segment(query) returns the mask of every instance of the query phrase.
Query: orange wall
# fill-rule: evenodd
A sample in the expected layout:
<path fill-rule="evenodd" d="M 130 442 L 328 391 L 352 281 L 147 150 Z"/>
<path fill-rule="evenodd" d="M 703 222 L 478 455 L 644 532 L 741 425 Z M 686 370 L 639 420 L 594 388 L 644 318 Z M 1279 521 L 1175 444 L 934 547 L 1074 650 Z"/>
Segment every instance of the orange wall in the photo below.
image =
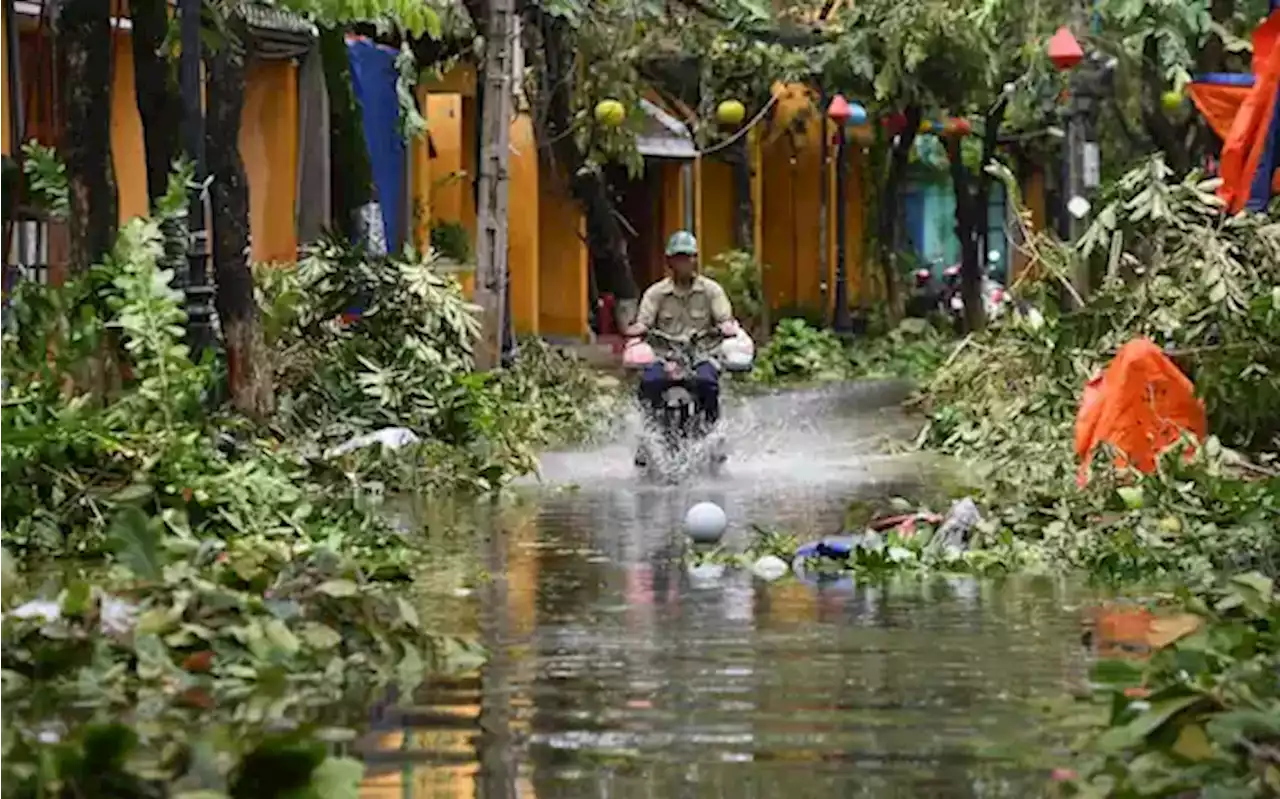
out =
<path fill-rule="evenodd" d="M 657 169 L 660 176 L 661 195 L 659 209 L 662 228 L 659 252 L 663 250 L 667 238 L 673 233 L 684 228 L 684 210 L 685 198 L 682 174 L 682 161 L 652 161 L 647 167 Z"/>
<path fill-rule="evenodd" d="M 762 214 L 762 242 L 757 244 L 769 269 L 765 273 L 765 293 L 774 309 L 828 310 L 834 300 L 835 236 L 833 166 L 820 164 L 823 129 L 830 127 L 804 92 L 788 91 L 779 102 L 778 118 L 800 120 L 800 131 L 793 136 L 776 123 L 765 133 L 762 147 L 763 201 L 757 212 Z M 856 144 L 850 143 L 847 156 L 850 160 L 846 183 L 846 271 L 851 305 L 857 300 L 863 269 L 863 217 L 860 150 Z M 826 275 L 820 274 L 820 239 L 824 222 L 827 226 L 828 257 Z M 825 219 L 820 212 L 820 188 L 824 180 L 828 181 L 829 193 Z M 827 283 L 827 309 L 822 308 L 822 283 Z M 828 157 L 835 155 L 828 146 Z"/>
<path fill-rule="evenodd" d="M 292 261 L 296 259 L 295 203 L 297 170 L 297 134 L 298 114 L 295 69 L 291 62 L 257 62 L 249 67 L 239 146 L 249 182 L 252 247 L 251 255 L 254 260 Z M 115 33 L 115 72 L 112 90 L 111 133 L 114 173 L 118 194 L 120 222 L 148 213 L 144 141 L 140 116 L 137 111 L 131 40 L 126 32 Z"/>
<path fill-rule="evenodd" d="M 254 261 L 295 261 L 297 249 L 295 206 L 298 168 L 298 105 L 296 67 L 291 60 L 251 61 L 246 77 L 246 88 L 239 140 L 239 146 L 249 184 L 251 228 L 251 256 Z"/>
<path fill-rule="evenodd" d="M 588 332 L 587 308 L 588 298 L 588 261 L 583 217 L 563 178 L 544 163 L 539 178 L 539 264 L 538 275 L 540 332 L 546 335 L 585 337 Z"/>
<path fill-rule="evenodd" d="M 127 33 L 116 32 L 114 54 L 115 61 L 111 103 L 111 139 L 114 175 L 117 187 L 119 219 L 121 223 L 136 216 L 147 215 L 149 208 L 146 180 L 145 153 L 141 121 L 136 104 L 133 61 L 131 39 Z"/>
<path fill-rule="evenodd" d="M 463 195 L 470 192 L 469 183 L 461 173 L 463 169 L 463 155 L 461 137 L 462 96 L 457 94 L 432 94 L 427 95 L 426 118 L 438 157 L 431 161 L 430 219 L 462 222 Z"/>
<path fill-rule="evenodd" d="M 734 249 L 734 218 L 737 205 L 732 166 L 723 162 L 704 160 L 701 169 L 701 218 L 699 240 L 702 261 L 706 262 L 723 252 Z"/>
<path fill-rule="evenodd" d="M 538 148 L 535 140 L 532 119 L 526 114 L 519 114 L 513 122 L 510 134 L 508 255 L 513 322 L 517 333 L 537 333 L 539 328 L 539 288 L 538 284 L 540 207 L 537 201 L 539 186 Z"/>

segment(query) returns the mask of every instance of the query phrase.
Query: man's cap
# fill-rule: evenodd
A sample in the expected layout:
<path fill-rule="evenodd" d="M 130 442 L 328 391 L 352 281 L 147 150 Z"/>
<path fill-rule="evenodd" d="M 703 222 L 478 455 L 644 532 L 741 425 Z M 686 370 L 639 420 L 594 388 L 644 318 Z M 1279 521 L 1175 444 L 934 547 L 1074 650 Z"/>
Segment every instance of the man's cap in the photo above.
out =
<path fill-rule="evenodd" d="M 697 241 L 693 234 L 684 230 L 676 232 L 670 236 L 666 245 L 665 254 L 668 257 L 679 255 L 696 256 L 698 253 Z"/>

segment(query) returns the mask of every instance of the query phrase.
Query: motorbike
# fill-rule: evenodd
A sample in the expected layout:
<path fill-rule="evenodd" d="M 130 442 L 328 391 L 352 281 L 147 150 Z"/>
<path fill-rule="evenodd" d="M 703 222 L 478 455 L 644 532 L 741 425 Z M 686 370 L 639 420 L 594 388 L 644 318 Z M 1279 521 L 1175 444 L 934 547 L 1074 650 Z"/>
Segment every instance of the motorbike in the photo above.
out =
<path fill-rule="evenodd" d="M 963 328 L 964 304 L 960 284 L 960 265 L 956 264 L 946 268 L 943 273 L 942 306 L 951 317 L 958 329 Z M 990 321 L 1000 317 L 1011 300 L 1003 285 L 994 276 L 996 264 L 990 263 L 982 281 L 981 294 L 983 299 L 986 318 Z"/>
<path fill-rule="evenodd" d="M 690 337 L 673 337 L 656 330 L 649 330 L 643 339 L 632 339 L 624 353 L 624 365 L 633 368 L 642 368 L 657 360 L 652 345 L 656 343 L 664 352 L 663 360 L 669 381 L 656 408 L 651 409 L 640 442 L 641 456 L 638 460 L 651 475 L 677 477 L 690 468 L 704 467 L 714 473 L 727 459 L 722 438 L 707 420 L 698 405 L 694 383 L 696 367 L 718 348 L 719 361 L 727 372 L 750 371 L 754 353 L 750 337 L 740 329 L 733 337 L 726 337 L 717 330 L 696 334 Z"/>

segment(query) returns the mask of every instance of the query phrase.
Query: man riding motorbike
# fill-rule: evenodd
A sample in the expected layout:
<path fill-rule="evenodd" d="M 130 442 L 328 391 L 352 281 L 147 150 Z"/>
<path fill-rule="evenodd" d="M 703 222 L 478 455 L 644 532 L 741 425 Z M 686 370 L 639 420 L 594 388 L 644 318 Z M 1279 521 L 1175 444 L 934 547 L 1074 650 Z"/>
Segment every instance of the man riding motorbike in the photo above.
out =
<path fill-rule="evenodd" d="M 628 337 L 642 337 L 652 329 L 669 338 L 690 338 L 715 331 L 725 337 L 732 337 L 737 331 L 730 302 L 723 288 L 715 281 L 698 273 L 697 241 L 691 233 L 682 230 L 673 234 L 667 242 L 665 253 L 669 275 L 646 290 L 641 300 L 636 320 L 625 332 Z M 708 426 L 714 426 L 719 419 L 719 365 L 709 351 L 697 364 L 690 382 L 699 410 Z M 663 393 L 672 385 L 672 363 L 664 358 L 659 348 L 658 360 L 646 367 L 641 375 L 640 398 L 648 413 L 653 414 L 661 407 Z M 636 455 L 637 465 L 643 465 L 643 447 Z"/>

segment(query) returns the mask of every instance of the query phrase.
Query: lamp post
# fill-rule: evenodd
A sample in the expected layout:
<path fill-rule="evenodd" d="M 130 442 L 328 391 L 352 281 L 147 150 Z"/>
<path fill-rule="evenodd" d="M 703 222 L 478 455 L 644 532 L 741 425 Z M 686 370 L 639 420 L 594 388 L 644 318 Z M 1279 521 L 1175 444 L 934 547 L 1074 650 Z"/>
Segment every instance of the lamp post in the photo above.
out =
<path fill-rule="evenodd" d="M 213 342 L 211 299 L 215 290 L 209 284 L 207 264 L 208 239 L 206 230 L 205 191 L 204 123 L 202 101 L 201 58 L 201 20 L 202 0 L 180 0 L 180 86 L 184 108 L 182 132 L 186 154 L 193 164 L 194 178 L 188 190 L 188 269 L 184 283 L 188 320 L 188 342 L 193 360 L 199 361 Z"/>
<path fill-rule="evenodd" d="M 1049 41 L 1046 53 L 1059 71 L 1070 72 L 1066 138 L 1066 204 L 1069 241 L 1078 242 L 1085 229 L 1085 221 L 1091 209 L 1088 194 L 1100 184 L 1100 152 L 1094 129 L 1097 115 L 1097 102 L 1103 92 L 1102 82 L 1114 68 L 1114 59 L 1105 62 L 1093 55 L 1086 57 L 1079 43 L 1068 27 L 1062 25 Z M 1088 264 L 1080 262 L 1071 280 L 1076 293 L 1083 300 L 1089 293 Z"/>
<path fill-rule="evenodd" d="M 835 149 L 837 169 L 834 206 L 837 221 L 836 230 L 836 258 L 833 327 L 839 333 L 848 333 L 852 327 L 848 299 L 847 261 L 846 188 L 848 167 L 845 155 L 846 143 L 846 125 L 851 124 L 860 125 L 865 123 L 867 118 L 866 110 L 858 103 L 849 103 L 842 94 L 836 94 L 828 105 L 827 116 L 836 124 L 837 130 Z"/>

